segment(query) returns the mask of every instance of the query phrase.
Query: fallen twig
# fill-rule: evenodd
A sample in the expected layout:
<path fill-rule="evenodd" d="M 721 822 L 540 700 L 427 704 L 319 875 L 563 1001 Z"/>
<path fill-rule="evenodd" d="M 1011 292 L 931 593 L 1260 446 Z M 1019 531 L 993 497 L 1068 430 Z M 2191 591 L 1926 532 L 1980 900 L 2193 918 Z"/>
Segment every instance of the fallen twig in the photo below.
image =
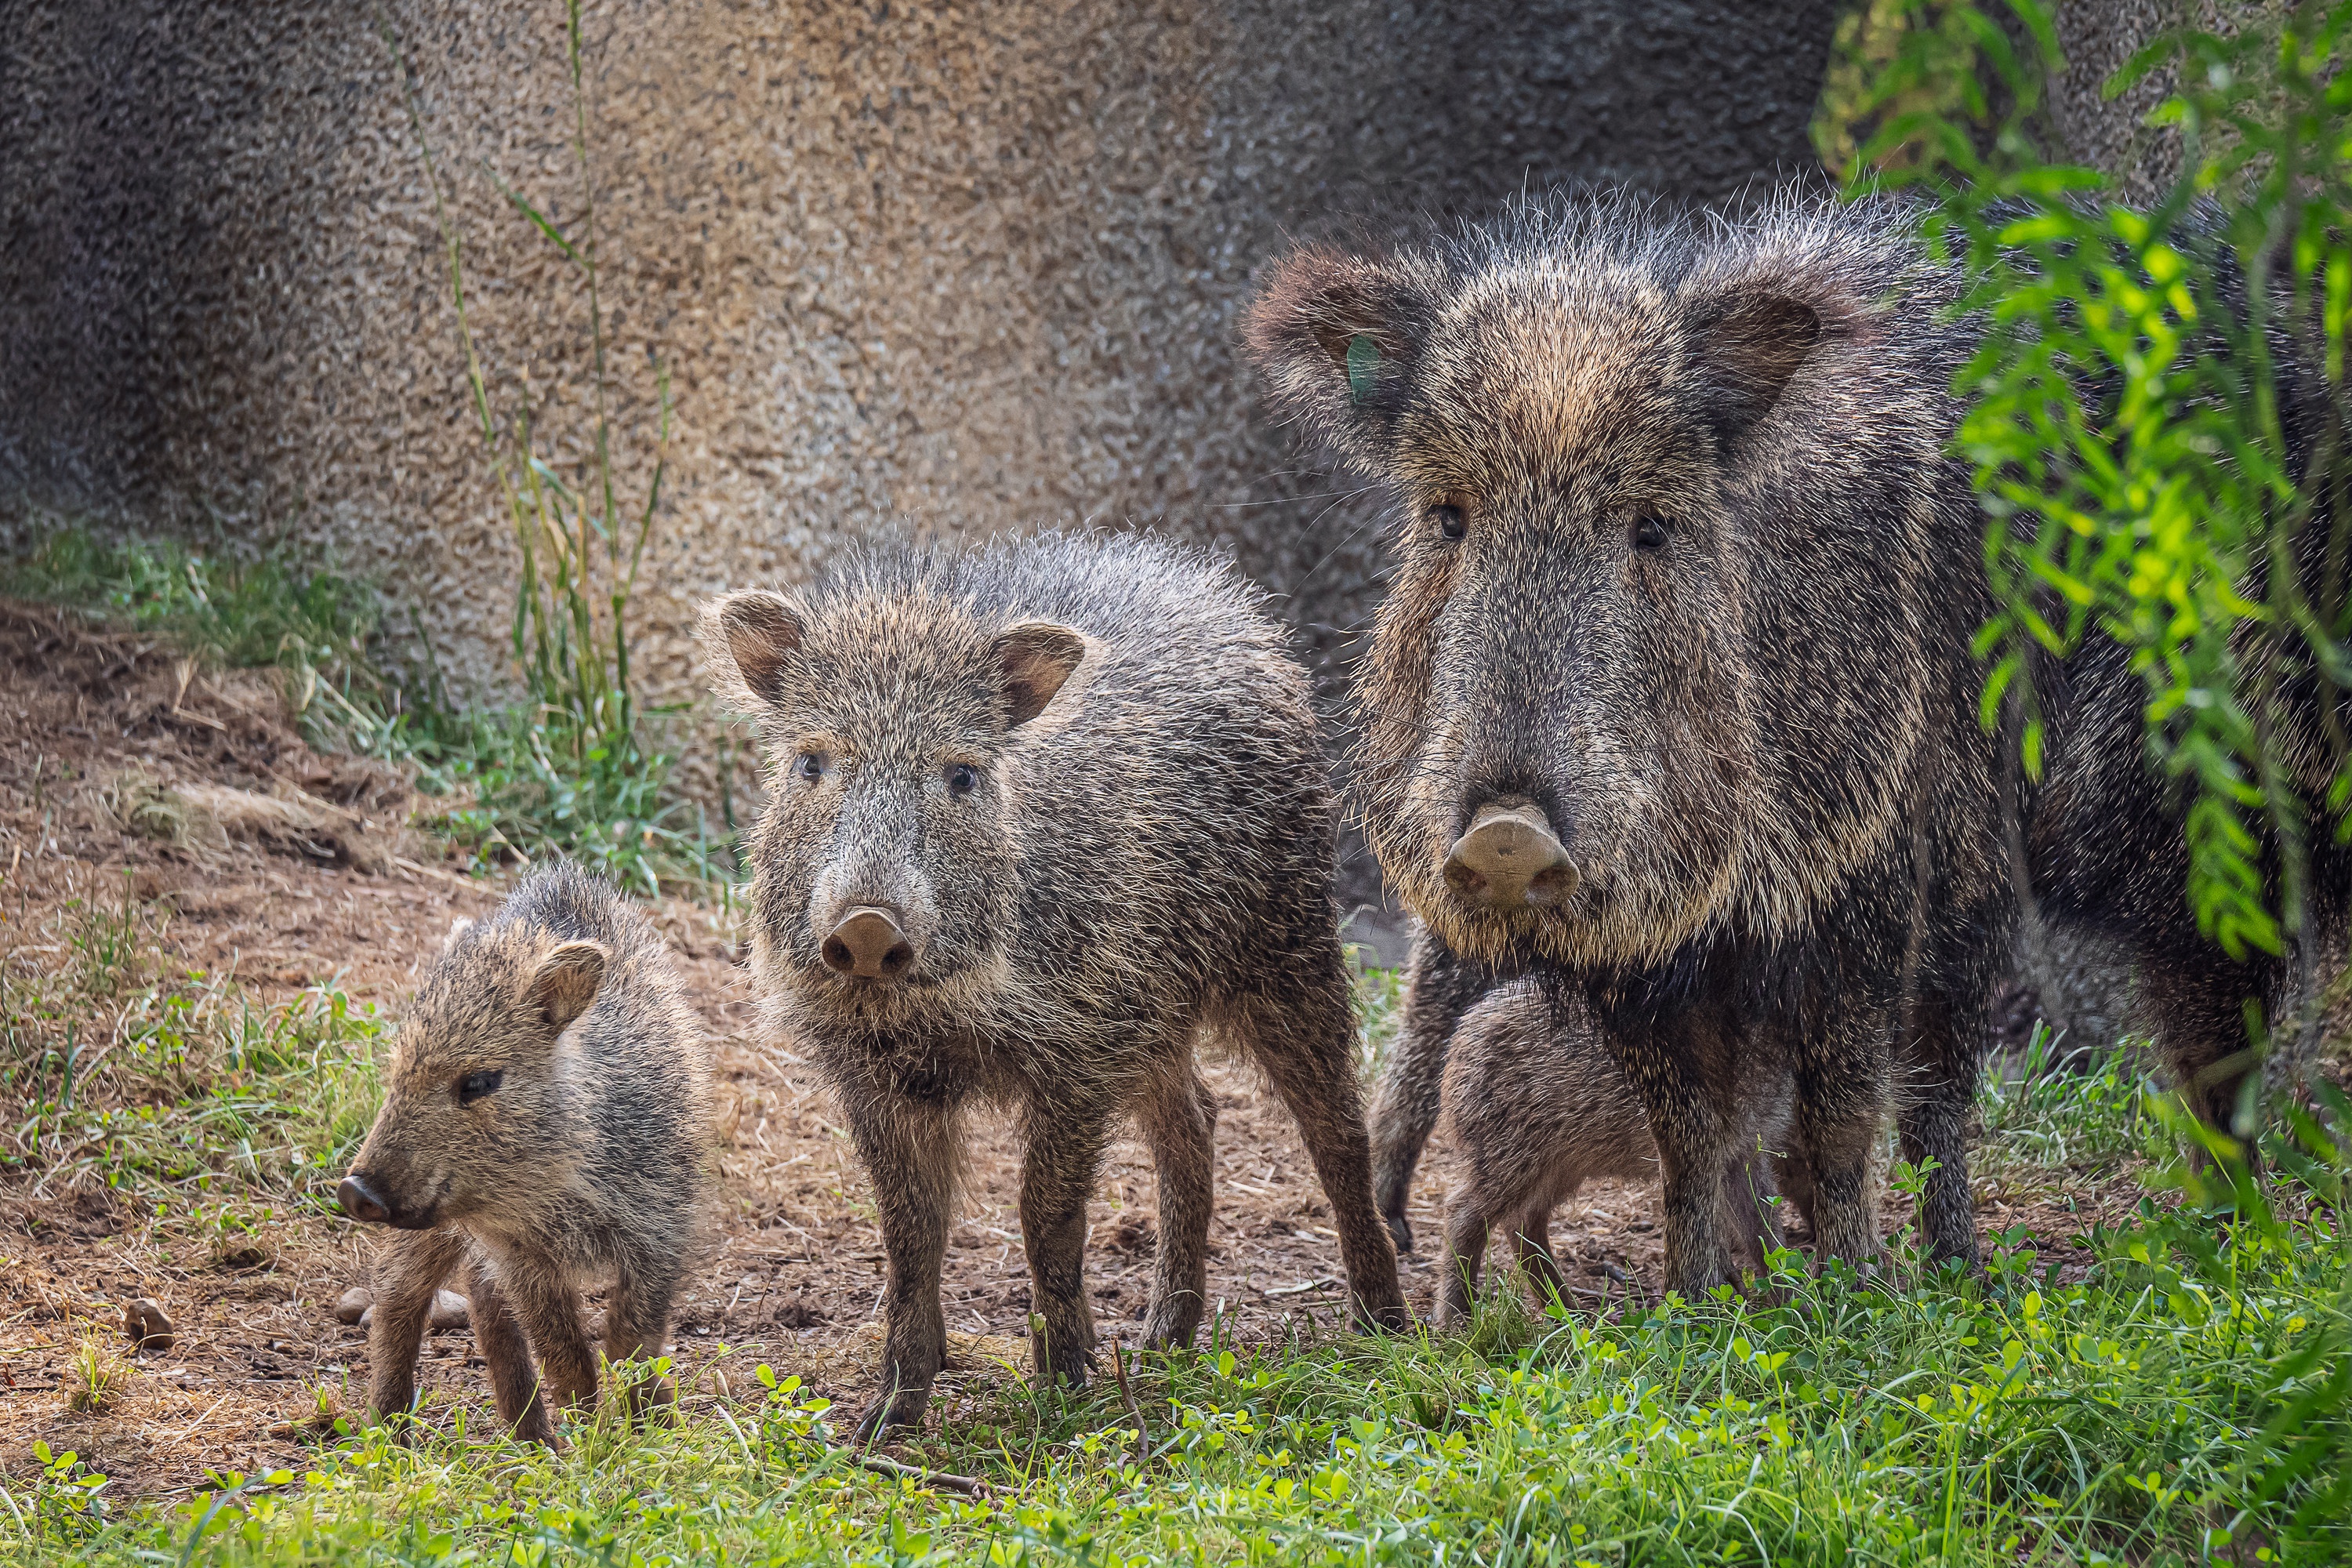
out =
<path fill-rule="evenodd" d="M 878 1455 L 859 1455 L 856 1461 L 862 1468 L 885 1476 L 913 1479 L 919 1483 L 950 1489 L 978 1500 L 992 1498 L 992 1489 L 984 1479 L 908 1465 Z"/>
<path fill-rule="evenodd" d="M 1115 1337 L 1110 1344 L 1116 1384 L 1136 1427 L 1135 1450 L 1139 1466 L 1149 1463 L 1149 1447 L 1146 1425 L 1138 1402 L 1132 1391 L 1123 1360 L 1123 1344 Z"/>
<path fill-rule="evenodd" d="M 1336 1280 L 1330 1277 L 1321 1277 L 1292 1285 L 1265 1289 L 1262 1293 L 1270 1298 L 1300 1294 L 1321 1287 L 1336 1284 Z"/>

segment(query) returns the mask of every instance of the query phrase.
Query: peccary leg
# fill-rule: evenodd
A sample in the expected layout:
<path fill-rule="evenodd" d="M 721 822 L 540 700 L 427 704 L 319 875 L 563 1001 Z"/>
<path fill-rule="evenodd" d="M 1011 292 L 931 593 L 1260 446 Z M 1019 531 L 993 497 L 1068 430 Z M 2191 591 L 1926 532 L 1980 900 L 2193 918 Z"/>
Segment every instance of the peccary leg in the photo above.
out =
<path fill-rule="evenodd" d="M 414 1407 L 418 1358 L 436 1289 L 464 1261 L 469 1246 L 464 1234 L 448 1228 L 402 1233 L 379 1260 L 369 1344 L 371 1372 L 369 1411 L 379 1417 L 407 1414 Z"/>
<path fill-rule="evenodd" d="M 1462 1017 L 1493 984 L 1490 975 L 1454 955 L 1424 926 L 1416 930 L 1399 1029 L 1378 1093 L 1371 1123 L 1373 1184 L 1376 1203 L 1400 1253 L 1412 1251 L 1412 1237 L 1406 1209 L 1414 1167 L 1441 1113 L 1443 1081 L 1450 1040 Z"/>
<path fill-rule="evenodd" d="M 1979 1258 L 1969 1176 L 1968 1127 L 1973 1110 L 1979 1053 L 1968 1037 L 1982 1038 L 1981 1022 L 1973 1010 L 1961 1012 L 1948 997 L 1933 994 L 1922 995 L 1913 1010 L 1910 1058 L 1918 1079 L 1897 1121 L 1901 1157 L 1919 1167 L 1933 1159 L 1937 1168 L 1927 1175 L 1921 1201 L 1922 1235 L 1930 1258 L 1959 1260 L 1973 1268 Z"/>
<path fill-rule="evenodd" d="M 1549 1229 L 1552 1205 L 1545 1200 L 1529 1204 L 1520 1215 L 1516 1239 L 1517 1263 L 1540 1304 L 1549 1307 L 1555 1300 L 1565 1305 L 1568 1287 L 1551 1250 Z M 1572 1195 L 1573 1188 L 1561 1198 Z"/>
<path fill-rule="evenodd" d="M 1235 999 L 1234 1023 L 1295 1118 L 1332 1210 L 1357 1320 L 1370 1326 L 1402 1331 L 1411 1322 L 1399 1285 L 1393 1239 L 1372 1203 L 1369 1148 L 1352 1058 L 1355 1037 L 1349 985 L 1335 937 L 1325 951 L 1309 954 L 1285 975 L 1279 994 L 1260 993 Z"/>
<path fill-rule="evenodd" d="M 1215 1100 L 1199 1079 L 1188 1049 L 1150 1086 L 1138 1107 L 1138 1120 L 1154 1161 L 1159 1194 L 1158 1244 L 1144 1342 L 1154 1349 L 1190 1345 L 1202 1315 L 1206 1299 L 1207 1240 L 1213 1208 L 1213 1145 L 1216 1113 Z"/>
<path fill-rule="evenodd" d="M 2243 1081 L 2255 1064 L 2246 1027 L 2244 1007 L 2248 1000 L 2268 1000 L 2267 977 L 2256 964 L 2233 962 L 2201 941 L 2169 951 L 2139 954 L 2138 969 L 2159 1048 L 2176 1087 L 2198 1118 L 2218 1131 L 2232 1134 Z"/>
<path fill-rule="evenodd" d="M 674 1255 L 660 1259 L 635 1258 L 622 1268 L 607 1308 L 604 1354 L 609 1363 L 656 1358 L 664 1352 L 679 1271 Z M 675 1380 L 667 1374 L 641 1378 L 630 1385 L 628 1397 L 632 1415 L 641 1415 L 651 1405 L 675 1403 Z"/>
<path fill-rule="evenodd" d="M 1870 1008 L 1834 1011 L 1818 1032 L 1798 1042 L 1795 1149 L 1802 1157 L 1786 1163 L 1801 1171 L 1802 1201 L 1818 1259 L 1839 1258 L 1864 1268 L 1877 1263 L 1882 1246 L 1871 1178 L 1874 1144 L 1881 1132 L 1886 1108 L 1888 1048 L 1883 1015 Z"/>
<path fill-rule="evenodd" d="M 1491 1234 L 1490 1215 L 1475 1187 L 1464 1186 L 1448 1196 L 1440 1288 L 1435 1321 L 1440 1331 L 1451 1331 L 1465 1326 L 1472 1310 Z"/>
<path fill-rule="evenodd" d="M 918 1426 L 945 1354 L 945 1326 L 940 1297 L 940 1276 L 953 1190 L 957 1151 L 952 1108 L 947 1103 L 892 1095 L 853 1094 L 844 1096 L 852 1136 L 872 1181 L 886 1254 L 885 1333 L 882 1392 L 861 1415 L 855 1432 L 858 1443 L 873 1441 L 890 1426 Z"/>
<path fill-rule="evenodd" d="M 518 1440 L 551 1446 L 553 1436 L 546 1402 L 540 1397 L 539 1379 L 522 1328 L 502 1289 L 493 1263 L 487 1258 L 476 1257 L 467 1283 L 468 1315 L 478 1348 L 488 1368 L 499 1413 Z"/>
<path fill-rule="evenodd" d="M 1083 1283 L 1086 1208 L 1095 1186 L 1111 1118 L 1093 1109 L 1033 1101 L 1028 1109 L 1025 1152 L 1019 1206 L 1024 1243 L 1033 1279 L 1033 1363 L 1041 1387 L 1064 1380 L 1074 1388 L 1082 1387 L 1093 1363 L 1093 1322 Z"/>
<path fill-rule="evenodd" d="M 1726 1224 L 1733 1228 L 1731 1253 L 1738 1268 L 1751 1270 L 1759 1277 L 1766 1271 L 1768 1254 L 1782 1243 L 1771 1204 L 1774 1194 L 1769 1155 L 1754 1143 L 1752 1140 L 1735 1153 L 1727 1167 L 1724 1179 L 1727 1199 Z"/>
<path fill-rule="evenodd" d="M 516 1248 L 499 1258 L 498 1287 L 518 1318 L 541 1369 L 537 1404 L 551 1423 L 559 1408 L 593 1405 L 597 1396 L 598 1367 L 591 1344 L 583 1330 L 578 1293 L 550 1258 Z"/>
<path fill-rule="evenodd" d="M 1638 1039 L 1612 1027 L 1602 1035 L 1626 1078 L 1641 1097 L 1659 1154 L 1663 1192 L 1665 1289 L 1696 1301 L 1713 1287 L 1735 1279 L 1725 1237 L 1726 1174 L 1737 1159 L 1738 1130 L 1725 1115 L 1721 1097 L 1703 1067 L 1708 1055 L 1719 1053 L 1724 1043 L 1712 1021 L 1687 1017 L 1675 1025 L 1644 1029 Z"/>

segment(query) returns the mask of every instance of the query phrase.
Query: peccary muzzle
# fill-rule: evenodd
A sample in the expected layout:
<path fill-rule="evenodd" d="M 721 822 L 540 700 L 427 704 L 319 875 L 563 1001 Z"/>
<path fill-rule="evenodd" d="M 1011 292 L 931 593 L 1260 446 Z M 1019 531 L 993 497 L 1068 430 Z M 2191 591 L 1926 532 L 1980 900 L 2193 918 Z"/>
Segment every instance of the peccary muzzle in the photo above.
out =
<path fill-rule="evenodd" d="M 1530 904 L 1556 904 L 1574 891 L 1579 876 L 1541 806 L 1527 800 L 1492 801 L 1478 809 L 1469 827 L 1451 847 L 1444 866 L 1445 881 L 1465 900 L 1498 909 Z"/>
<path fill-rule="evenodd" d="M 893 910 L 877 905 L 854 907 L 828 933 L 820 950 L 824 963 L 836 973 L 894 983 L 915 961 L 918 952 Z"/>

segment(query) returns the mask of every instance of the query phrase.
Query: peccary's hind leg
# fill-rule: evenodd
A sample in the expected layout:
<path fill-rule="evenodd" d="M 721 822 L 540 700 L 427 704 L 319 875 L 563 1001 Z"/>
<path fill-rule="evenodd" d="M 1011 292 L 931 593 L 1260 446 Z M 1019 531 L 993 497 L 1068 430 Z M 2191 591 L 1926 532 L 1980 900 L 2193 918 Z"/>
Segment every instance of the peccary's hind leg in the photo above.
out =
<path fill-rule="evenodd" d="M 1551 1249 L 1549 1226 L 1553 1204 L 1546 1198 L 1531 1202 L 1521 1213 L 1515 1238 L 1517 1262 L 1539 1304 L 1549 1308 L 1555 1300 L 1565 1306 L 1568 1286 Z M 1573 1187 L 1560 1200 L 1573 1194 Z"/>
<path fill-rule="evenodd" d="M 1490 1216 L 1481 1194 L 1466 1184 L 1449 1195 L 1446 1210 L 1444 1253 L 1435 1325 L 1443 1332 L 1463 1328 L 1471 1315 L 1491 1233 Z"/>
<path fill-rule="evenodd" d="M 2138 969 L 2161 1054 L 2176 1088 L 2200 1120 L 2217 1131 L 2237 1137 L 2237 1113 L 2245 1079 L 2256 1066 L 2246 1028 L 2244 1006 L 2249 1000 L 2269 1000 L 2268 976 L 2255 964 L 2233 962 L 2200 941 L 2179 951 L 2139 954 Z M 2240 1140 L 2251 1153 L 2252 1140 Z"/>
<path fill-rule="evenodd" d="M 1093 1323 L 1083 1281 L 1086 1215 L 1110 1128 L 1111 1114 L 1095 1108 L 1033 1100 L 1027 1109 L 1024 1159 L 1019 1205 L 1023 1239 L 1033 1279 L 1033 1359 L 1037 1384 L 1045 1387 L 1059 1380 L 1081 1388 L 1093 1363 Z"/>
<path fill-rule="evenodd" d="M 1979 1009 L 1958 1007 L 1950 997 L 1931 994 L 1923 995 L 1914 1008 L 1908 1064 L 1916 1075 L 1897 1123 L 1902 1158 L 1921 1168 L 1932 1160 L 1937 1167 L 1927 1176 L 1922 1199 L 1922 1236 L 1931 1258 L 1958 1260 L 1973 1268 L 1979 1258 L 1969 1175 L 1968 1130 L 1973 1109 L 1979 1057 L 1976 1043 L 1983 1038 Z"/>
<path fill-rule="evenodd" d="M 607 1309 L 604 1356 L 610 1363 L 657 1358 L 664 1353 L 679 1275 L 678 1261 L 674 1254 L 660 1258 L 635 1258 L 622 1268 Z M 632 1415 L 642 1414 L 650 1405 L 675 1403 L 675 1383 L 669 1375 L 646 1375 L 631 1384 L 628 1396 Z"/>
<path fill-rule="evenodd" d="M 1191 1344 L 1205 1306 L 1208 1232 L 1213 1211 L 1213 1147 L 1216 1110 L 1214 1100 L 1198 1076 L 1188 1047 L 1152 1082 L 1138 1107 L 1138 1122 L 1153 1156 L 1158 1189 L 1158 1243 L 1144 1343 L 1157 1349 Z"/>
<path fill-rule="evenodd" d="M 464 1234 L 448 1228 L 401 1233 L 379 1259 L 369 1345 L 371 1377 L 369 1401 L 370 1413 L 379 1417 L 407 1414 L 414 1407 L 418 1358 L 436 1292 L 464 1260 L 469 1246 Z"/>
<path fill-rule="evenodd" d="M 1353 1061 L 1355 1033 L 1349 982 L 1335 935 L 1261 979 L 1263 988 L 1232 998 L 1232 1021 L 1297 1121 L 1318 1176 L 1331 1205 L 1356 1317 L 1370 1326 L 1402 1331 L 1411 1322 L 1399 1285 L 1394 1244 L 1372 1201 L 1369 1147 Z"/>
<path fill-rule="evenodd" d="M 1406 1209 L 1414 1168 L 1441 1112 L 1443 1082 L 1450 1040 L 1463 1016 L 1493 984 L 1490 975 L 1454 955 L 1424 927 L 1417 927 L 1398 1032 L 1379 1089 L 1371 1121 L 1373 1185 L 1376 1204 L 1400 1253 L 1412 1250 L 1412 1234 Z"/>
<path fill-rule="evenodd" d="M 468 1314 L 478 1350 L 487 1365 L 499 1413 L 518 1440 L 551 1446 L 553 1436 L 546 1402 L 540 1397 L 539 1376 L 531 1358 L 526 1335 L 501 1288 L 495 1265 L 486 1257 L 476 1257 L 467 1283 Z"/>
<path fill-rule="evenodd" d="M 953 1109 L 946 1100 L 867 1091 L 843 1095 L 852 1137 L 872 1182 L 886 1255 L 885 1338 L 881 1392 L 861 1415 L 854 1434 L 860 1444 L 875 1440 L 887 1427 L 919 1426 L 945 1355 L 945 1326 L 940 1297 L 940 1276 L 953 1190 L 957 1152 Z"/>

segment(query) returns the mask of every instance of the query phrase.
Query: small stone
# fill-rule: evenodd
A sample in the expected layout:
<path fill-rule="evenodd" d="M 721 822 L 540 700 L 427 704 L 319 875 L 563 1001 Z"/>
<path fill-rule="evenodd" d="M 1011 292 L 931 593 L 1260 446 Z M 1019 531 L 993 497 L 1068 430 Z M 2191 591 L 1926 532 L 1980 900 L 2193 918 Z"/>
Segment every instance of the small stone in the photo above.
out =
<path fill-rule="evenodd" d="M 371 1328 L 373 1316 L 373 1308 L 372 1302 L 361 1314 L 356 1326 L 363 1330 Z"/>
<path fill-rule="evenodd" d="M 429 1318 L 430 1328 L 436 1331 L 451 1331 L 466 1328 L 469 1321 L 469 1306 L 465 1298 L 452 1291 L 444 1289 L 436 1291 Z"/>
<path fill-rule="evenodd" d="M 138 1352 L 171 1350 L 175 1342 L 173 1326 L 159 1302 L 150 1298 L 140 1298 L 126 1304 L 124 1331 Z"/>
<path fill-rule="evenodd" d="M 342 1293 L 334 1309 L 334 1314 L 338 1321 L 347 1326 L 362 1322 L 373 1302 L 372 1290 L 366 1286 L 354 1285 Z"/>

